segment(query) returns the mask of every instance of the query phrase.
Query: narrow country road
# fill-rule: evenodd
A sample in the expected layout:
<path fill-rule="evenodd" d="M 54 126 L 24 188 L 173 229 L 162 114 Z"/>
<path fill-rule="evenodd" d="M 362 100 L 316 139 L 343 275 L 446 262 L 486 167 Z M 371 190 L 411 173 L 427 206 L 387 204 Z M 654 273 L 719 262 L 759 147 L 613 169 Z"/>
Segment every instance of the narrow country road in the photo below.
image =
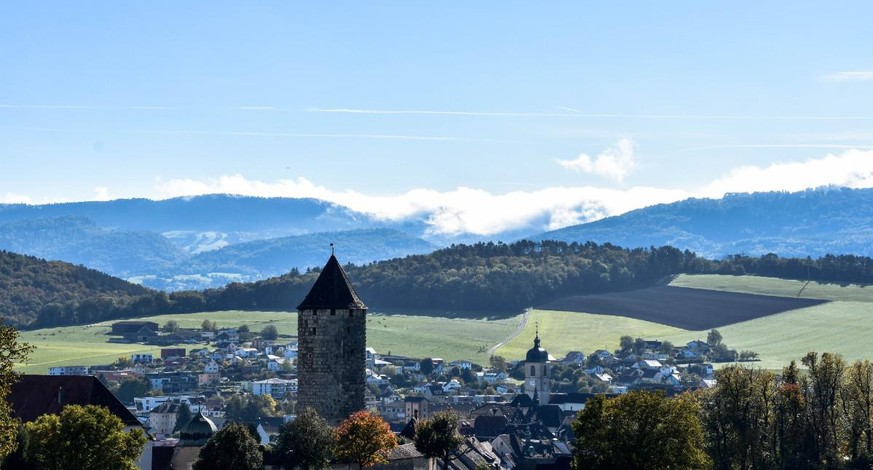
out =
<path fill-rule="evenodd" d="M 523 331 L 527 324 L 531 308 L 527 308 L 524 312 L 521 320 L 519 324 L 515 330 L 507 337 L 503 340 L 492 347 L 488 349 L 489 356 L 494 355 L 497 349 L 514 339 Z"/>

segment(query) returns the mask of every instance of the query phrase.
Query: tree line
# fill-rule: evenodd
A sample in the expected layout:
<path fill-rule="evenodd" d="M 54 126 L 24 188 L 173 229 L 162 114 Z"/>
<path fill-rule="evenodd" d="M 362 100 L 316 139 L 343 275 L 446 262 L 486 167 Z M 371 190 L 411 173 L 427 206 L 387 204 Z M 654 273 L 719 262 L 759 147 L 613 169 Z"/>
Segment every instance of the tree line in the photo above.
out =
<path fill-rule="evenodd" d="M 606 244 L 549 241 L 537 242 L 523 240 L 509 244 L 488 242 L 469 245 L 456 245 L 425 255 L 416 255 L 357 266 L 344 266 L 358 293 L 371 308 L 396 308 L 512 314 L 524 308 L 544 304 L 557 298 L 646 287 L 678 274 L 750 274 L 793 279 L 843 283 L 873 283 L 873 259 L 851 255 L 829 255 L 819 258 L 781 258 L 773 253 L 761 256 L 733 255 L 720 260 L 711 260 L 669 246 L 632 249 Z M 284 275 L 252 283 L 232 283 L 222 288 L 168 293 L 144 290 L 137 295 L 129 290 L 102 291 L 68 299 L 48 298 L 37 304 L 18 305 L 15 315 L 7 315 L 7 321 L 31 328 L 80 324 L 161 314 L 227 310 L 270 310 L 293 311 L 306 294 L 319 273 L 317 268 L 302 272 L 295 269 Z M 27 288 L 21 282 L 9 292 L 0 293 L 0 305 L 28 295 L 28 291 L 45 282 L 34 278 Z M 25 309 L 36 313 L 28 318 Z"/>
<path fill-rule="evenodd" d="M 684 469 L 711 468 L 719 470 L 808 469 L 869 469 L 873 463 L 873 364 L 866 360 L 847 364 L 838 354 L 809 352 L 802 360 L 803 369 L 794 360 L 779 374 L 764 370 L 736 365 L 717 371 L 717 385 L 711 389 L 687 393 L 671 398 L 655 392 L 638 391 L 610 399 L 600 396 L 589 401 L 574 423 L 576 467 L 595 469 L 618 468 L 665 468 Z"/>

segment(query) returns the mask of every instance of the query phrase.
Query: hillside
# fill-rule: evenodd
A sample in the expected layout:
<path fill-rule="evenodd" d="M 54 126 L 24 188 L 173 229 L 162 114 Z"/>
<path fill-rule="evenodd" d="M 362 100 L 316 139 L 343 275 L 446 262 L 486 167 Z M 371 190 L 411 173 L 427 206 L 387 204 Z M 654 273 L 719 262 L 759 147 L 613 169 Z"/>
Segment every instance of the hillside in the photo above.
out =
<path fill-rule="evenodd" d="M 120 277 L 127 277 L 140 273 L 168 269 L 187 259 L 187 254 L 178 246 L 159 234 L 146 231 L 131 231 L 111 230 L 97 226 L 92 220 L 79 216 L 19 220 L 0 225 L 0 249 L 31 255 L 50 260 L 58 260 L 81 265 Z"/>
<path fill-rule="evenodd" d="M 171 291 L 219 287 L 233 281 L 244 282 L 264 279 L 297 269 L 320 265 L 329 243 L 335 242 L 348 261 L 360 264 L 402 256 L 429 252 L 437 247 L 407 232 L 383 228 L 369 217 L 323 201 L 307 199 L 239 197 L 225 194 L 154 201 L 142 199 L 38 205 L 0 204 L 0 249 L 52 260 L 59 260 L 79 264 L 153 288 Z M 403 223 L 402 227 L 411 231 L 424 230 L 412 223 Z"/>
<path fill-rule="evenodd" d="M 728 195 L 721 199 L 691 199 L 675 203 L 658 205 L 629 212 L 622 215 L 544 233 L 530 238 L 536 240 L 557 240 L 569 242 L 607 242 L 625 246 L 656 246 L 669 245 L 683 250 L 687 249 L 708 257 L 719 257 L 736 253 L 758 255 L 772 252 L 784 257 L 815 257 L 827 254 L 852 254 L 866 256 L 873 256 L 873 246 L 869 242 L 873 234 L 873 189 L 840 189 L 829 188 L 793 193 L 778 192 Z"/>
<path fill-rule="evenodd" d="M 740 317 L 721 324 L 717 328 L 732 349 L 757 351 L 762 359 L 755 366 L 778 371 L 792 360 L 798 360 L 809 351 L 826 351 L 839 353 L 849 361 L 868 359 L 870 355 L 869 339 L 873 331 L 873 324 L 870 320 L 873 292 L 870 285 L 839 285 L 831 283 L 808 282 L 753 276 L 695 275 L 679 275 L 669 286 L 694 289 L 714 299 L 707 309 L 713 313 L 725 308 L 719 302 L 722 293 L 752 294 L 769 297 L 779 303 L 807 300 L 828 301 L 814 305 L 809 305 L 752 318 L 740 311 Z M 541 309 L 533 310 L 523 333 L 501 348 L 498 353 L 507 357 L 521 357 L 530 346 L 534 336 L 532 324 L 537 323 L 544 347 L 557 358 L 573 350 L 581 350 L 588 354 L 599 348 L 610 350 L 618 348 L 620 335 L 650 339 L 667 340 L 677 345 L 696 339 L 706 339 L 708 328 L 672 326 L 658 319 L 658 311 L 649 316 L 632 314 L 638 305 L 632 294 L 623 305 L 620 296 L 615 296 L 609 314 Z"/>
<path fill-rule="evenodd" d="M 224 284 L 214 273 L 242 281 L 253 281 L 283 274 L 295 269 L 301 270 L 322 266 L 331 243 L 335 245 L 344 262 L 361 265 L 377 261 L 415 254 L 429 253 L 437 247 L 419 238 L 392 229 L 365 229 L 336 232 L 324 232 L 259 240 L 235 244 L 195 254 L 164 271 L 166 278 L 141 278 L 142 283 L 151 287 L 175 290 L 186 288 L 219 287 Z M 204 275 L 208 276 L 205 281 L 195 275 Z"/>
<path fill-rule="evenodd" d="M 101 299 L 116 303 L 122 303 L 130 301 L 137 296 L 149 294 L 149 290 L 91 269 L 62 262 L 51 262 L 29 256 L 0 251 L 0 309 L 6 322 L 19 325 L 26 325 L 35 319 L 40 312 L 51 312 L 60 311 L 66 306 L 76 305 L 81 307 L 83 313 L 90 308 L 96 308 Z"/>

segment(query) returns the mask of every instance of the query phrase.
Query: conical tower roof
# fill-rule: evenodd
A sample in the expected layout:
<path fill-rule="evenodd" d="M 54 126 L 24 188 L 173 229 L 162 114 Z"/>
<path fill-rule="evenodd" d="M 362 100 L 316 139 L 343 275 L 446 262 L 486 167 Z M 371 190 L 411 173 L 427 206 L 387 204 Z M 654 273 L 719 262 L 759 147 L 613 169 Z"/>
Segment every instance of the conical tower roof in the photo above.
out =
<path fill-rule="evenodd" d="M 327 263 L 302 303 L 297 306 L 298 310 L 326 309 L 336 308 L 347 309 L 363 309 L 367 308 L 357 295 L 348 278 L 335 256 L 331 255 Z"/>

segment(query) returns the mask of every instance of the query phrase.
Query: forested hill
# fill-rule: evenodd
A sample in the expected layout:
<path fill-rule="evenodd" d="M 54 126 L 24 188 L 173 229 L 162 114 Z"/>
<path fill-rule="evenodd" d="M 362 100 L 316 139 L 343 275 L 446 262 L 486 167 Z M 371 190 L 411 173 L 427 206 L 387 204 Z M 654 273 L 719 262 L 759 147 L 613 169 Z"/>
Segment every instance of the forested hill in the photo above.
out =
<path fill-rule="evenodd" d="M 655 246 L 668 245 L 693 251 L 703 256 L 719 258 L 736 253 L 759 255 L 775 252 L 781 256 L 815 257 L 838 253 L 850 253 L 863 256 L 873 256 L 873 189 L 821 188 L 792 193 L 778 192 L 727 195 L 720 199 L 692 199 L 640 209 L 621 215 L 540 234 L 530 238 L 534 240 L 559 240 L 569 242 L 594 241 L 600 243 L 608 242 L 628 246 Z"/>
<path fill-rule="evenodd" d="M 873 259 L 851 255 L 825 256 L 818 259 L 800 258 L 783 258 L 770 254 L 759 257 L 735 255 L 718 261 L 708 260 L 691 252 L 669 247 L 627 249 L 610 244 L 520 241 L 512 244 L 488 243 L 457 245 L 425 255 L 416 255 L 359 266 L 347 265 L 346 270 L 359 295 L 371 309 L 410 309 L 450 312 L 476 312 L 488 315 L 513 315 L 527 307 L 541 305 L 562 297 L 646 287 L 663 281 L 676 274 L 749 274 L 829 282 L 873 284 Z M 218 289 L 167 293 L 152 291 L 134 298 L 124 291 L 115 296 L 95 291 L 92 298 L 45 306 L 18 321 L 32 328 L 83 323 L 161 314 L 225 310 L 295 310 L 318 275 L 318 270 L 295 272 L 255 283 L 233 283 Z M 11 291 L 20 293 L 12 299 L 21 300 L 27 291 L 40 283 L 35 276 L 24 274 L 31 287 L 20 286 Z M 114 279 L 120 285 L 130 285 Z"/>
<path fill-rule="evenodd" d="M 93 304 L 100 299 L 111 299 L 116 303 L 130 302 L 137 297 L 152 292 L 145 288 L 102 273 L 98 271 L 63 262 L 50 262 L 34 257 L 16 254 L 0 250 L 0 314 L 6 322 L 17 325 L 30 323 L 41 311 L 63 309 L 65 305 L 70 307 L 75 305 L 84 312 L 88 310 L 88 305 Z"/>

